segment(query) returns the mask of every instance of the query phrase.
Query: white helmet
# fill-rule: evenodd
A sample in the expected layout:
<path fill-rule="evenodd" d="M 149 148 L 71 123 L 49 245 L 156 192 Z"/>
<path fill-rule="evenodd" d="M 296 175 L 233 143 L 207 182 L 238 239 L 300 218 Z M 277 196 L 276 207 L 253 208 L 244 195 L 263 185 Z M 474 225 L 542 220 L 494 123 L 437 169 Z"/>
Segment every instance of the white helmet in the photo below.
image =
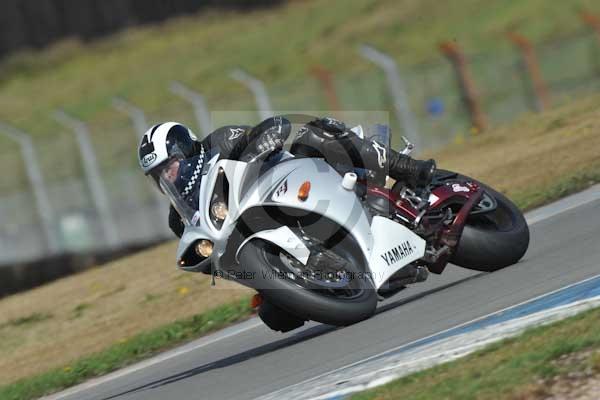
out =
<path fill-rule="evenodd" d="M 145 132 L 139 145 L 138 160 L 145 174 L 148 175 L 153 169 L 162 164 L 170 158 L 177 155 L 186 158 L 193 156 L 197 141 L 196 137 L 191 130 L 183 125 L 176 122 L 165 122 L 154 126 Z"/>
<path fill-rule="evenodd" d="M 191 221 L 197 209 L 199 184 L 201 180 L 202 171 L 206 166 L 204 161 L 206 154 L 203 147 L 197 140 L 196 136 L 184 125 L 174 122 L 167 122 L 154 126 L 145 133 L 140 143 L 138 156 L 139 162 L 145 174 L 158 188 L 162 192 L 167 195 L 181 217 L 185 220 Z"/>

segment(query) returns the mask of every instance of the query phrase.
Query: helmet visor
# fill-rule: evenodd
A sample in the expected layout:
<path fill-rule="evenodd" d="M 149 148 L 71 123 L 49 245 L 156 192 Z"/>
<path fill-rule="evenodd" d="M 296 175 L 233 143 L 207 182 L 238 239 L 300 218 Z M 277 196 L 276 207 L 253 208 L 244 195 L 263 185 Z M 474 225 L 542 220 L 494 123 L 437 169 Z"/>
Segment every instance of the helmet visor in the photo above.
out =
<path fill-rule="evenodd" d="M 186 225 L 197 225 L 199 214 L 199 197 L 200 185 L 203 172 L 203 155 L 185 159 L 180 155 L 176 155 L 171 157 L 166 161 L 152 170 L 148 175 L 159 188 L 169 199 L 173 206 L 179 214 Z"/>

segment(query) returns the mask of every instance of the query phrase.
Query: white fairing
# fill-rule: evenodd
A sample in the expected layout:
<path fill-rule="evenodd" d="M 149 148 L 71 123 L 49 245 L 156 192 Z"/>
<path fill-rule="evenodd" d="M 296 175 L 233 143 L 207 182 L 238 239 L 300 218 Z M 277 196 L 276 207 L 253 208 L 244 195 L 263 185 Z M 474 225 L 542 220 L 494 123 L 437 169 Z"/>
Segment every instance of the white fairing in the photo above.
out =
<path fill-rule="evenodd" d="M 278 165 L 259 177 L 256 183 L 243 195 L 243 199 L 240 205 L 240 214 L 253 207 L 258 206 L 273 205 L 282 206 L 310 211 L 324 216 L 340 225 L 353 235 L 364 254 L 369 254 L 372 246 L 372 240 L 369 219 L 361 203 L 353 191 L 346 190 L 342 185 L 342 178 L 334 169 L 321 159 L 302 158 L 289 160 Z M 303 201 L 298 199 L 298 190 L 305 181 L 310 181 L 311 188 L 308 198 Z"/>
<path fill-rule="evenodd" d="M 281 228 L 263 231 L 253 234 L 240 245 L 235 259 L 239 262 L 238 254 L 241 249 L 249 241 L 257 238 L 265 240 L 278 246 L 297 259 L 303 264 L 306 265 L 310 254 L 310 250 L 306 246 L 303 241 L 294 234 L 288 226 L 282 226 Z"/>
<path fill-rule="evenodd" d="M 383 217 L 375 216 L 372 221 L 371 228 L 374 240 L 374 244 L 369 259 L 369 265 L 376 288 L 381 287 L 393 274 L 412 262 L 416 261 L 424 256 L 426 243 L 424 239 L 413 233 L 411 230 L 400 224 Z"/>
<path fill-rule="evenodd" d="M 377 216 L 371 217 L 353 190 L 346 190 L 342 185 L 343 177 L 321 159 L 294 158 L 287 152 L 282 159 L 265 169 L 260 168 L 260 164 L 247 163 L 239 161 L 221 160 L 216 156 L 209 161 L 210 168 L 201 182 L 199 201 L 200 218 L 192 225 L 186 226 L 177 254 L 178 264 L 186 250 L 197 240 L 207 239 L 215 243 L 211 262 L 215 268 L 221 269 L 220 259 L 226 250 L 227 243 L 237 221 L 252 207 L 276 206 L 306 210 L 321 215 L 336 223 L 352 236 L 368 264 L 366 272 L 372 277 L 374 286 L 378 289 L 397 271 L 424 256 L 426 242 L 406 227 L 389 219 Z M 256 232 L 238 246 L 236 258 L 241 248 L 254 238 L 261 238 L 277 245 L 306 265 L 310 252 L 302 239 L 295 235 L 289 227 L 284 227 Z M 229 182 L 229 212 L 220 229 L 213 225 L 209 217 L 210 202 L 217 178 L 217 170 L 222 170 Z M 304 200 L 298 199 L 298 190 L 305 181 L 310 181 L 311 187 L 308 197 Z M 195 266 L 181 267 L 192 271 Z"/>

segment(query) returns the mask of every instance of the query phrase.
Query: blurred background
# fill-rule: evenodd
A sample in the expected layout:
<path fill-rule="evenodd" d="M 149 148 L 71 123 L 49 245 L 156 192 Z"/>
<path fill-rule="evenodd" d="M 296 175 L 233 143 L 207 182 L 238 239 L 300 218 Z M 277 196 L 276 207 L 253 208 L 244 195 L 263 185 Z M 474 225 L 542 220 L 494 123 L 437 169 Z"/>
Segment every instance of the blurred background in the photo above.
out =
<path fill-rule="evenodd" d="M 279 110 L 389 111 L 395 146 L 403 134 L 416 143 L 420 151 L 436 149 L 450 143 L 460 144 L 498 124 L 552 107 L 600 88 L 600 5 L 591 0 L 550 1 L 458 0 L 447 2 L 428 0 L 305 0 L 222 1 L 174 0 L 4 0 L 0 6 L 0 218 L 0 295 L 27 288 L 173 237 L 166 225 L 167 204 L 147 184 L 137 164 L 136 149 L 139 137 L 151 124 L 166 120 L 182 121 L 202 136 L 223 123 L 253 124 Z"/>

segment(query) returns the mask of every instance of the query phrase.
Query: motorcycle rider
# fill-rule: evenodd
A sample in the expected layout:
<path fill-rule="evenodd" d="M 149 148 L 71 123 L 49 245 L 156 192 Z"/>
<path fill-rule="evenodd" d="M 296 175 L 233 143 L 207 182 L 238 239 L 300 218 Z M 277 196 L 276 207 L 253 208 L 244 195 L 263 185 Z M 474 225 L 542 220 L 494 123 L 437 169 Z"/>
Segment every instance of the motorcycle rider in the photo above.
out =
<path fill-rule="evenodd" d="M 229 125 L 217 129 L 201 141 L 185 126 L 176 122 L 168 122 L 155 125 L 145 133 L 139 147 L 139 162 L 146 175 L 150 177 L 160 190 L 177 190 L 190 208 L 197 208 L 200 183 L 207 162 L 218 153 L 221 159 L 244 160 L 261 153 L 274 151 L 282 148 L 291 131 L 291 122 L 281 115 L 266 119 L 254 127 L 243 125 Z M 363 169 L 372 172 L 371 177 L 383 183 L 386 174 L 396 180 L 400 180 L 415 188 L 426 187 L 430 182 L 436 167 L 434 160 L 420 161 L 399 153 L 375 140 L 364 139 L 350 129 L 341 121 L 329 117 L 313 119 L 301 127 L 289 150 L 295 156 L 321 157 L 334 166 L 344 165 L 350 167 Z M 172 204 L 169 215 L 169 227 L 180 238 L 185 228 L 178 212 Z"/>

